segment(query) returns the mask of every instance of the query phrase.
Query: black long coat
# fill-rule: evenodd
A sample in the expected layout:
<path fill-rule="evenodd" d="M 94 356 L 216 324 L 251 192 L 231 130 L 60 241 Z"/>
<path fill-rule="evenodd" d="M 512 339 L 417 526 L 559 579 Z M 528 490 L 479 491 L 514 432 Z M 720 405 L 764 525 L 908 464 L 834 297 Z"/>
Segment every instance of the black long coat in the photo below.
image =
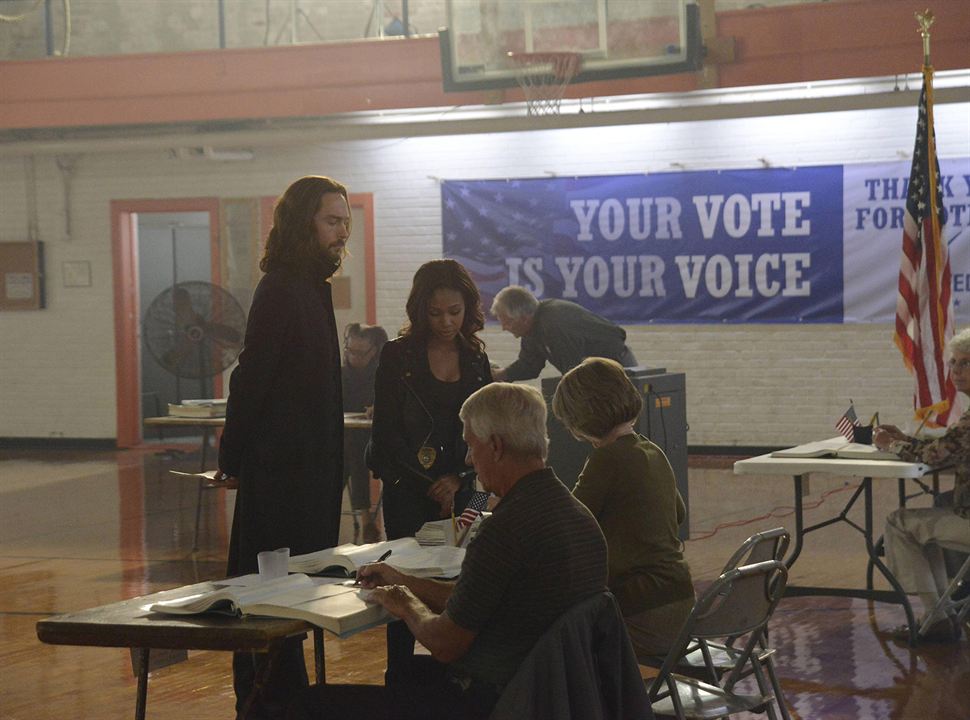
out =
<path fill-rule="evenodd" d="M 244 349 L 231 376 L 225 427 L 220 446 L 219 469 L 239 479 L 230 543 L 227 573 L 231 575 L 257 571 L 257 552 L 287 546 L 294 555 L 337 545 L 342 493 L 343 420 L 339 338 L 334 317 L 330 283 L 299 270 L 281 269 L 268 272 L 258 284 L 249 313 Z"/>

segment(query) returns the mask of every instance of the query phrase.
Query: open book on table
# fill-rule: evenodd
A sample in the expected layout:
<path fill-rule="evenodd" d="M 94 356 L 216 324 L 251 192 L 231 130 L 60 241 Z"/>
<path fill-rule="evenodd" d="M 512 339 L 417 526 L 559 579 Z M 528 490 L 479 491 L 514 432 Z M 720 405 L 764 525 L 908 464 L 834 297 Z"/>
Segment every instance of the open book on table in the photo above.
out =
<path fill-rule="evenodd" d="M 391 617 L 381 605 L 367 602 L 368 591 L 346 583 L 328 582 L 301 574 L 294 574 L 273 580 L 259 581 L 259 575 L 250 575 L 221 582 L 216 582 L 185 588 L 193 592 L 183 597 L 154 603 L 148 609 L 154 612 L 180 615 L 219 612 L 237 616 L 256 615 L 303 620 L 338 635 L 344 636 L 388 621 Z"/>
<path fill-rule="evenodd" d="M 315 552 L 289 557 L 289 572 L 351 576 L 363 565 L 376 562 L 390 550 L 390 555 L 383 562 L 407 574 L 422 577 L 454 577 L 459 574 L 464 555 L 464 549 L 449 546 L 423 547 L 412 537 L 360 545 L 346 544 Z"/>
<path fill-rule="evenodd" d="M 781 458 L 814 458 L 833 457 L 847 459 L 874 460 L 900 460 L 898 455 L 889 451 L 883 451 L 872 445 L 848 442 L 842 435 L 830 439 L 812 442 L 787 449 L 772 452 L 770 457 Z"/>

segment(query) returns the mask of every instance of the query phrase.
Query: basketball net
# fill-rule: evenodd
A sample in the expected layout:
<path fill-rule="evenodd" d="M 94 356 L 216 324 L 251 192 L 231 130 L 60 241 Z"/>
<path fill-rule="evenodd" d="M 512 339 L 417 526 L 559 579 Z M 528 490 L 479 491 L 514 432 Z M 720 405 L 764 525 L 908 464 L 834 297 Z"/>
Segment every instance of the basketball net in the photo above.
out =
<path fill-rule="evenodd" d="M 517 81 L 526 97 L 528 116 L 559 115 L 561 101 L 565 88 L 579 71 L 581 64 L 581 57 L 580 53 L 563 52 L 519 53 L 509 52 L 507 57 L 515 69 Z"/>

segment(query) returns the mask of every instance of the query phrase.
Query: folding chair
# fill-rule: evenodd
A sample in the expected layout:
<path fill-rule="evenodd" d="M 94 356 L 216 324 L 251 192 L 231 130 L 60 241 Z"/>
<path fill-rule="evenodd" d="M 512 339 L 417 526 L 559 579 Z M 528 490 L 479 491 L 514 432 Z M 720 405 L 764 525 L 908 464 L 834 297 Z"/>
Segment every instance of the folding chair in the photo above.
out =
<path fill-rule="evenodd" d="M 767 624 L 786 586 L 787 568 L 777 559 L 727 570 L 700 596 L 648 691 L 654 713 L 679 718 L 714 718 L 741 712 L 765 713 L 774 720 L 782 705 L 774 693 L 756 656 Z M 734 640 L 744 635 L 748 636 L 740 648 L 732 647 L 733 666 L 720 686 L 674 673 L 674 669 L 691 649 L 710 640 Z M 758 694 L 739 694 L 733 688 L 746 672 L 748 667 L 758 686 Z M 712 678 L 718 675 L 715 667 L 707 666 Z"/>
<path fill-rule="evenodd" d="M 934 622 L 947 616 L 954 616 L 958 623 L 962 623 L 970 611 L 970 594 L 956 599 L 955 598 L 962 581 L 970 581 L 970 555 L 968 555 L 960 569 L 953 578 L 948 586 L 932 609 L 927 613 L 918 630 L 918 635 L 924 635 Z M 953 548 L 961 552 L 966 551 L 965 547 Z"/>
<path fill-rule="evenodd" d="M 725 564 L 722 572 L 748 564 L 753 564 L 769 560 L 777 560 L 782 561 L 790 542 L 790 534 L 783 526 L 757 533 L 746 539 Z"/>
<path fill-rule="evenodd" d="M 722 574 L 745 564 L 753 564 L 770 560 L 782 561 L 790 542 L 790 534 L 785 528 L 780 527 L 754 534 L 745 540 L 724 566 Z M 728 638 L 725 643 L 715 643 L 698 639 L 681 660 L 680 668 L 707 669 L 709 678 L 717 685 L 720 681 L 720 677 L 736 667 L 739 651 L 733 646 L 738 638 Z M 781 718 L 791 720 L 781 686 L 778 680 L 773 661 L 775 650 L 767 645 L 767 630 L 760 637 L 756 651 L 752 656 L 752 666 L 741 670 L 741 677 L 745 677 L 753 672 L 754 665 L 760 665 L 766 674 L 775 695 Z"/>

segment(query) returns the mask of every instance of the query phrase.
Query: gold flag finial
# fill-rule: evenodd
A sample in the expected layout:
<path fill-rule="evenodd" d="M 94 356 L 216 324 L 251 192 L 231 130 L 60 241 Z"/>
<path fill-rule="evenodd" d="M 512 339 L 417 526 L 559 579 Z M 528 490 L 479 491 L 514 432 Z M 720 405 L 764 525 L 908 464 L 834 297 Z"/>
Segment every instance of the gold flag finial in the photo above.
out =
<path fill-rule="evenodd" d="M 922 37 L 923 43 L 924 61 L 924 65 L 930 66 L 930 28 L 936 19 L 931 9 L 927 9 L 922 12 L 915 12 L 914 14 L 919 26 L 919 31 Z"/>

